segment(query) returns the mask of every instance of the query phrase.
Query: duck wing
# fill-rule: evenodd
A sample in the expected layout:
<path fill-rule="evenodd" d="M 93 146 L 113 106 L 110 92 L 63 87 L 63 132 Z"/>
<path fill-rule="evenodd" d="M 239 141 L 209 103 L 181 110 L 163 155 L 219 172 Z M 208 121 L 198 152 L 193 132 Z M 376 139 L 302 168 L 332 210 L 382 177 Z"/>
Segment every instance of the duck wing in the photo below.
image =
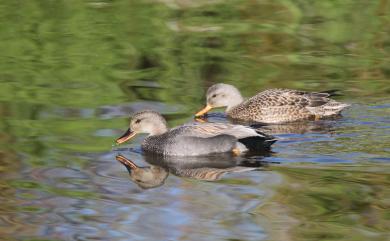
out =
<path fill-rule="evenodd" d="M 266 107 L 289 106 L 296 106 L 302 108 L 307 106 L 312 107 L 324 105 L 330 101 L 329 97 L 331 96 L 333 92 L 330 93 L 326 92 L 309 92 L 287 89 L 270 89 L 259 93 L 246 101 L 244 104 L 247 105 L 261 105 L 261 107 Z"/>
<path fill-rule="evenodd" d="M 277 139 L 273 136 L 265 134 L 257 129 L 252 128 L 247 126 L 230 124 L 224 123 L 194 123 L 179 127 L 183 129 L 181 131 L 183 136 L 187 136 L 195 139 L 213 139 L 217 140 L 218 137 L 226 136 L 230 136 L 235 138 L 237 143 L 241 143 L 237 147 L 242 151 L 251 150 L 253 151 L 264 150 L 264 148 L 269 148 Z"/>
<path fill-rule="evenodd" d="M 182 135 L 189 136 L 206 138 L 213 137 L 220 135 L 229 135 L 233 136 L 238 139 L 242 139 L 243 138 L 256 136 L 266 138 L 270 138 L 274 139 L 274 137 L 265 134 L 256 129 L 247 126 L 230 124 L 224 123 L 193 123 L 184 125 L 171 130 L 180 131 Z"/>

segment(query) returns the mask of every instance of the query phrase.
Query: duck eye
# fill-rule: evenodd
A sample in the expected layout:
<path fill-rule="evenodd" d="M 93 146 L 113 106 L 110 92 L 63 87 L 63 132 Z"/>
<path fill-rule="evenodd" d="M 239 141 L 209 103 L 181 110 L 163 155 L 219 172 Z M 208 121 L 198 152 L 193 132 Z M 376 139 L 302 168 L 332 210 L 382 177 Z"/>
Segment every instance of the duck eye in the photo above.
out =
<path fill-rule="evenodd" d="M 213 97 L 211 98 L 214 98 L 218 95 L 215 94 L 211 96 Z"/>
<path fill-rule="evenodd" d="M 141 121 L 142 120 L 138 119 L 134 122 L 137 124 L 141 122 Z"/>

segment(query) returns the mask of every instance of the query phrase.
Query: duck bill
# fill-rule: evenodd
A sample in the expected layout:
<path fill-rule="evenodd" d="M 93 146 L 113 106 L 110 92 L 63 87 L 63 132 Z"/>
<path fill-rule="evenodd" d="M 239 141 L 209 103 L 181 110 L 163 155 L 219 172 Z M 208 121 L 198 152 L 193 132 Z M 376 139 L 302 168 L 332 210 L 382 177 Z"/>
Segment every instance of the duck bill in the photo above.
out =
<path fill-rule="evenodd" d="M 116 143 L 119 144 L 123 143 L 129 140 L 133 137 L 134 137 L 136 133 L 134 132 L 129 128 L 123 135 L 116 140 Z"/>
<path fill-rule="evenodd" d="M 123 164 L 128 170 L 129 171 L 133 170 L 138 168 L 138 166 L 136 166 L 136 164 L 131 161 L 123 156 L 122 155 L 118 155 L 117 157 L 116 155 L 116 160 Z"/>
<path fill-rule="evenodd" d="M 195 117 L 200 117 L 204 115 L 213 108 L 212 107 L 211 105 L 206 105 L 204 108 L 195 114 Z"/>

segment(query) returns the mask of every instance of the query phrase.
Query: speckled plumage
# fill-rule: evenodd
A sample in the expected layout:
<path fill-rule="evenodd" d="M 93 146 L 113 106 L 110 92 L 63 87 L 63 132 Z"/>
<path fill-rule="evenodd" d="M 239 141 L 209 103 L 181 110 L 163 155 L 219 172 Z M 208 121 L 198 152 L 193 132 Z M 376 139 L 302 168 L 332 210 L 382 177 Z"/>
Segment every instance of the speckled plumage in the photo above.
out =
<path fill-rule="evenodd" d="M 264 123 L 279 123 L 292 122 L 302 120 L 315 120 L 337 115 L 345 108 L 350 105 L 341 103 L 331 99 L 329 93 L 313 92 L 309 92 L 287 89 L 271 89 L 263 91 L 244 101 L 237 89 L 233 86 L 225 84 L 216 84 L 209 88 L 207 95 L 208 105 L 215 107 L 227 106 L 226 113 L 230 118 L 239 120 Z"/>

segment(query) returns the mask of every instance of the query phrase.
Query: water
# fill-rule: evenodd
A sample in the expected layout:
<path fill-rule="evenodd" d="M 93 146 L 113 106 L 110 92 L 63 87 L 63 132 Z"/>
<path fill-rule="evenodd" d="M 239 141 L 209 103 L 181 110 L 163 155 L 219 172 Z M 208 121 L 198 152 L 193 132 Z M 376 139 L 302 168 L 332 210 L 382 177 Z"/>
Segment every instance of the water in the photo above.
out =
<path fill-rule="evenodd" d="M 297 0 L 285 1 L 118 1 L 28 1 L 21 3 L 14 1 L 0 3 L 0 117 L 0 203 L 0 240 L 298 240 L 387 240 L 390 232 L 390 174 L 390 105 L 389 64 L 390 55 L 389 12 L 390 4 L 387 0 L 369 1 L 344 0 L 310 2 Z M 115 160 L 115 155 L 122 154 L 140 166 L 152 168 L 155 160 L 145 159 L 139 148 L 143 136 L 138 137 L 128 145 L 112 146 L 113 142 L 127 127 L 129 114 L 146 108 L 161 111 L 172 127 L 192 120 L 192 115 L 204 105 L 204 93 L 208 86 L 218 82 L 232 83 L 239 88 L 244 96 L 250 96 L 263 89 L 275 87 L 285 87 L 311 91 L 340 89 L 344 95 L 336 98 L 352 105 L 340 119 L 300 125 L 269 126 L 266 130 L 280 139 L 269 154 L 242 160 L 248 169 L 237 170 L 234 164 L 206 182 L 193 173 L 194 167 L 170 165 L 169 173 L 161 173 L 163 181 L 153 188 L 143 189 L 131 180 L 125 168 Z M 226 121 L 223 115 L 214 112 L 208 121 Z M 209 172 L 196 165 L 195 173 Z"/>

